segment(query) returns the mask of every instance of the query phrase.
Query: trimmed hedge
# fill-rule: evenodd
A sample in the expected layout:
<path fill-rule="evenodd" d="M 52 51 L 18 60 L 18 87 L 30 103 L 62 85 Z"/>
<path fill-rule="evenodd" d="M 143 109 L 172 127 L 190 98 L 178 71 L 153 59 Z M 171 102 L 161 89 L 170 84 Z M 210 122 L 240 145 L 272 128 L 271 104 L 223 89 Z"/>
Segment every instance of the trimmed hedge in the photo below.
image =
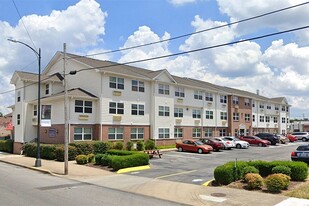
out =
<path fill-rule="evenodd" d="M 55 150 L 56 152 L 57 145 L 45 144 L 41 145 L 40 144 L 41 152 L 41 158 L 43 159 L 52 160 L 56 159 L 56 155 Z M 37 148 L 36 146 L 35 148 Z"/>
<path fill-rule="evenodd" d="M 267 177 L 266 178 L 264 181 L 266 185 L 268 191 L 276 193 L 279 192 L 284 189 L 287 189 L 290 183 L 290 177 L 284 174 L 272 174 Z"/>
<path fill-rule="evenodd" d="M 112 156 L 111 167 L 115 170 L 117 170 L 125 168 L 138 166 L 147 165 L 149 164 L 149 158 L 148 154 L 144 153 L 135 153 L 135 154 L 123 156 Z"/>
<path fill-rule="evenodd" d="M 68 148 L 68 159 L 69 161 L 74 160 L 75 160 L 76 156 L 78 155 L 78 151 L 76 147 L 72 146 L 69 145 Z M 59 161 L 63 162 L 64 160 L 64 146 L 62 145 L 57 147 L 55 152 L 56 154 L 56 160 Z"/>
<path fill-rule="evenodd" d="M 69 145 L 77 148 L 78 154 L 82 154 L 86 155 L 91 154 L 106 153 L 106 152 L 109 148 L 108 143 L 100 141 L 87 141 L 83 142 L 78 142 L 70 143 Z"/>
<path fill-rule="evenodd" d="M 259 170 L 252 166 L 247 166 L 245 167 L 241 170 L 242 178 L 245 178 L 246 174 L 250 173 L 259 174 Z"/>
<path fill-rule="evenodd" d="M 129 151 L 131 151 L 133 149 L 134 143 L 132 141 L 128 141 L 126 145 L 126 149 Z"/>
<path fill-rule="evenodd" d="M 276 166 L 272 168 L 272 173 L 275 174 L 279 173 L 284 174 L 290 176 L 291 174 L 291 170 L 290 168 L 286 166 L 283 166 L 279 165 L 281 166 Z"/>
<path fill-rule="evenodd" d="M 101 161 L 102 157 L 106 154 L 96 154 L 95 157 L 95 163 L 96 165 L 100 165 L 101 163 Z"/>
<path fill-rule="evenodd" d="M 110 150 L 106 152 L 107 154 L 111 155 L 122 156 L 126 156 L 136 154 L 140 152 L 132 151 L 118 150 Z"/>
<path fill-rule="evenodd" d="M 78 155 L 78 157 L 77 155 L 75 159 L 77 164 L 83 165 L 87 164 L 88 160 L 87 156 L 85 155 Z"/>
<path fill-rule="evenodd" d="M 139 151 L 143 151 L 145 147 L 144 142 L 140 140 L 138 140 L 136 144 L 136 149 Z"/>
<path fill-rule="evenodd" d="M 9 139 L 7 140 L 0 140 L 0 151 L 11 153 L 13 152 L 13 140 Z"/>
<path fill-rule="evenodd" d="M 147 150 L 151 150 L 155 149 L 155 142 L 152 140 L 147 140 L 145 144 L 145 149 Z"/>

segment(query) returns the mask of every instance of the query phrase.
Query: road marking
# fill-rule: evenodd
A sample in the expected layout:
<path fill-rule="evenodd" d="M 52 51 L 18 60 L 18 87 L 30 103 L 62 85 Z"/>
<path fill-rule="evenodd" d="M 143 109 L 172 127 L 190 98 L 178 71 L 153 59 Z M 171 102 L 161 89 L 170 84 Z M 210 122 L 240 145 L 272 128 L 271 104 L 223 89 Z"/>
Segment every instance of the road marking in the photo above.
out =
<path fill-rule="evenodd" d="M 212 179 L 202 184 L 204 186 L 208 186 L 210 182 L 214 181 L 214 179 Z"/>
<path fill-rule="evenodd" d="M 195 172 L 198 170 L 190 170 L 192 171 L 187 171 L 176 173 L 171 174 L 157 177 L 154 179 L 160 179 L 168 177 L 175 176 L 179 175 L 184 174 Z"/>
<path fill-rule="evenodd" d="M 192 182 L 202 182 L 204 180 L 202 179 L 193 179 Z"/>
<path fill-rule="evenodd" d="M 216 197 L 205 195 L 199 195 L 202 200 L 204 200 L 216 202 L 223 202 L 227 199 L 225 198 L 220 197 Z"/>
<path fill-rule="evenodd" d="M 276 206 L 288 206 L 292 205 L 303 206 L 308 206 L 309 204 L 309 200 L 305 199 L 295 198 L 289 198 L 275 205 Z"/>
<path fill-rule="evenodd" d="M 121 169 L 116 172 L 118 174 L 126 173 L 131 172 L 143 170 L 150 169 L 150 166 L 146 165 L 148 166 L 143 166 L 133 167 Z"/>

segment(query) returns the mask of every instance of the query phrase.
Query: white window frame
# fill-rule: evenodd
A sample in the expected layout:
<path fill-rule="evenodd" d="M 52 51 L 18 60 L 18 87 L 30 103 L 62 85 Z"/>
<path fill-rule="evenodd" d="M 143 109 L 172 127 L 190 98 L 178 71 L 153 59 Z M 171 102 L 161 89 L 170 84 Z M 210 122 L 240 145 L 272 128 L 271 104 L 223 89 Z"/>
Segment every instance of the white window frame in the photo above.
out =
<path fill-rule="evenodd" d="M 158 138 L 161 139 L 169 139 L 170 137 L 170 128 L 158 128 Z"/>
<path fill-rule="evenodd" d="M 92 101 L 80 100 L 76 99 L 75 102 L 75 113 L 84 113 L 91 114 L 92 112 Z M 77 105 L 77 102 L 81 102 L 82 103 L 81 105 Z M 78 110 L 78 111 L 76 110 L 77 108 Z M 80 110 L 82 111 L 79 111 Z"/>
<path fill-rule="evenodd" d="M 175 127 L 174 130 L 174 138 L 183 138 L 183 128 L 181 128 Z"/>
<path fill-rule="evenodd" d="M 21 91 L 17 91 L 17 102 L 20 102 L 21 100 Z"/>
<path fill-rule="evenodd" d="M 270 121 L 270 116 L 265 116 L 265 122 L 269 123 Z"/>
<path fill-rule="evenodd" d="M 91 141 L 93 136 L 92 128 L 85 128 L 79 127 L 75 127 L 74 130 L 74 136 L 73 134 L 74 141 Z M 76 134 L 77 135 L 80 135 L 81 137 L 81 139 L 75 139 Z M 76 132 L 76 129 L 80 129 L 81 131 L 80 133 Z M 84 138 L 88 135 L 90 135 L 90 138 Z"/>
<path fill-rule="evenodd" d="M 265 117 L 262 115 L 259 116 L 259 121 L 261 122 L 265 122 Z"/>
<path fill-rule="evenodd" d="M 206 92 L 205 95 L 205 101 L 213 102 L 213 94 L 208 92 Z"/>
<path fill-rule="evenodd" d="M 131 128 L 131 140 L 137 140 L 144 139 L 144 128 Z"/>
<path fill-rule="evenodd" d="M 227 96 L 225 95 L 220 95 L 220 103 L 226 104 L 227 102 Z"/>
<path fill-rule="evenodd" d="M 183 118 L 183 108 L 179 108 L 175 107 L 174 110 L 174 117 L 179 118 Z"/>
<path fill-rule="evenodd" d="M 286 118 L 284 117 L 282 117 L 282 123 L 286 123 Z"/>
<path fill-rule="evenodd" d="M 143 81 L 133 80 L 131 82 L 131 87 L 132 91 L 139 92 L 145 92 L 145 85 Z"/>
<path fill-rule="evenodd" d="M 199 109 L 193 109 L 192 112 L 192 118 L 196 119 L 200 119 L 201 117 L 201 110 Z"/>
<path fill-rule="evenodd" d="M 164 117 L 170 116 L 170 107 L 168 106 L 159 106 L 158 115 L 161 116 L 166 116 Z"/>
<path fill-rule="evenodd" d="M 45 84 L 45 95 L 49 95 L 50 93 L 50 84 Z"/>
<path fill-rule="evenodd" d="M 208 119 L 213 119 L 213 111 L 207 110 L 205 112 L 205 118 Z"/>
<path fill-rule="evenodd" d="M 268 110 L 271 110 L 271 105 L 268 104 L 266 107 Z"/>
<path fill-rule="evenodd" d="M 249 98 L 245 98 L 244 100 L 245 106 L 250 106 L 250 99 Z"/>
<path fill-rule="evenodd" d="M 275 105 L 275 110 L 278 111 L 279 111 L 279 105 Z"/>
<path fill-rule="evenodd" d="M 34 117 L 38 116 L 38 109 L 37 105 L 33 105 L 33 115 Z"/>
<path fill-rule="evenodd" d="M 19 114 L 17 114 L 17 119 L 16 117 L 17 123 L 17 125 L 20 125 L 21 121 L 21 115 Z"/>
<path fill-rule="evenodd" d="M 213 132 L 212 128 L 204 128 L 204 133 L 205 137 L 212 137 L 213 136 Z"/>
<path fill-rule="evenodd" d="M 219 129 L 219 135 L 220 137 L 225 136 L 226 136 L 226 129 L 222 128 L 224 129 Z"/>
<path fill-rule="evenodd" d="M 161 94 L 165 95 L 169 95 L 170 91 L 169 93 L 169 85 L 163 84 L 159 84 L 158 89 L 158 93 Z"/>
<path fill-rule="evenodd" d="M 278 123 L 278 117 L 274 116 L 273 119 L 274 123 Z"/>
<path fill-rule="evenodd" d="M 109 102 L 109 114 L 124 114 L 124 103 L 120 102 Z M 112 112 L 112 110 L 115 110 L 115 112 Z M 111 105 L 111 104 L 115 104 L 116 105 Z"/>
<path fill-rule="evenodd" d="M 185 97 L 185 89 L 182 87 L 176 87 L 175 90 L 175 96 L 180 97 Z"/>
<path fill-rule="evenodd" d="M 255 115 L 252 115 L 252 122 L 255 122 Z"/>
<path fill-rule="evenodd" d="M 245 114 L 245 120 L 246 122 L 250 122 L 250 114 Z"/>
<path fill-rule="evenodd" d="M 194 99 L 202 100 L 203 98 L 203 91 L 197 90 L 195 90 L 194 93 Z"/>
<path fill-rule="evenodd" d="M 238 96 L 233 96 L 233 104 L 238 105 L 239 104 L 239 100 Z"/>
<path fill-rule="evenodd" d="M 141 104 L 131 104 L 131 115 L 140 116 L 144 116 L 145 110 L 145 105 Z"/>
<path fill-rule="evenodd" d="M 227 120 L 227 112 L 220 112 L 220 119 L 223 120 Z"/>
<path fill-rule="evenodd" d="M 233 112 L 233 121 L 239 121 L 239 113 L 237 112 Z"/>
<path fill-rule="evenodd" d="M 111 88 L 124 90 L 124 78 L 117 77 L 111 76 L 109 78 L 109 87 Z"/>
<path fill-rule="evenodd" d="M 192 137 L 195 138 L 200 138 L 201 136 L 201 128 L 192 128 Z"/>
<path fill-rule="evenodd" d="M 124 128 L 119 128 L 111 127 L 109 128 L 108 129 L 108 140 L 123 140 L 124 136 Z M 109 138 L 112 137 L 114 138 Z"/>

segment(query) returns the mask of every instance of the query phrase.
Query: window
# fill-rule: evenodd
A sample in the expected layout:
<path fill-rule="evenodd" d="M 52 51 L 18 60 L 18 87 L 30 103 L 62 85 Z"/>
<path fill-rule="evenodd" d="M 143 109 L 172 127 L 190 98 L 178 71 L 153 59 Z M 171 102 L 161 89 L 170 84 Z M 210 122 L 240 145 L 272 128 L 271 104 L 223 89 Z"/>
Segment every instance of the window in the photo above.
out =
<path fill-rule="evenodd" d="M 252 115 L 252 121 L 255 122 L 255 115 Z"/>
<path fill-rule="evenodd" d="M 17 114 L 17 125 L 20 125 L 21 117 L 21 115 L 19 114 Z"/>
<path fill-rule="evenodd" d="M 239 101 L 238 96 L 233 96 L 233 104 L 237 104 L 235 105 L 239 104 Z"/>
<path fill-rule="evenodd" d="M 287 105 L 286 110 L 288 113 L 289 111 L 289 107 Z"/>
<path fill-rule="evenodd" d="M 201 129 L 199 128 L 193 128 L 192 133 L 192 137 L 195 138 L 201 137 Z"/>
<path fill-rule="evenodd" d="M 138 104 L 132 104 L 131 107 L 131 114 L 134 115 L 144 115 L 144 105 Z"/>
<path fill-rule="evenodd" d="M 81 141 L 88 140 L 92 140 L 92 128 L 74 128 L 74 141 Z"/>
<path fill-rule="evenodd" d="M 260 122 L 264 122 L 264 116 L 260 116 Z"/>
<path fill-rule="evenodd" d="M 140 139 L 144 139 L 144 128 L 131 128 L 131 139 L 133 140 Z"/>
<path fill-rule="evenodd" d="M 206 111 L 206 119 L 213 119 L 213 111 Z"/>
<path fill-rule="evenodd" d="M 207 101 L 211 101 L 212 103 L 213 99 L 213 94 L 211 93 L 205 93 L 205 100 Z"/>
<path fill-rule="evenodd" d="M 37 109 L 37 105 L 33 105 L 33 116 L 37 116 L 37 111 L 38 113 Z"/>
<path fill-rule="evenodd" d="M 275 110 L 278 111 L 279 111 L 279 105 L 275 105 Z"/>
<path fill-rule="evenodd" d="M 289 120 L 288 117 L 286 123 L 289 123 Z"/>
<path fill-rule="evenodd" d="M 220 132 L 220 136 L 226 136 L 226 129 L 220 129 L 219 132 Z"/>
<path fill-rule="evenodd" d="M 269 110 L 271 110 L 271 105 L 267 105 L 266 109 L 267 108 Z"/>
<path fill-rule="evenodd" d="M 177 138 L 183 138 L 183 129 L 181 128 L 174 128 L 174 137 Z"/>
<path fill-rule="evenodd" d="M 255 101 L 252 101 L 252 107 L 255 107 Z"/>
<path fill-rule="evenodd" d="M 181 117 L 182 119 L 183 115 L 183 108 L 174 108 L 174 117 Z"/>
<path fill-rule="evenodd" d="M 124 114 L 124 103 L 110 102 L 109 105 L 109 113 L 112 114 Z"/>
<path fill-rule="evenodd" d="M 51 105 L 42 105 L 41 119 L 51 119 Z"/>
<path fill-rule="evenodd" d="M 250 122 L 250 114 L 245 114 L 245 120 L 246 122 Z"/>
<path fill-rule="evenodd" d="M 265 122 L 268 122 L 269 124 L 270 120 L 270 116 L 265 116 Z"/>
<path fill-rule="evenodd" d="M 21 100 L 21 91 L 18 91 L 17 94 L 17 102 L 20 102 Z"/>
<path fill-rule="evenodd" d="M 91 101 L 75 100 L 75 112 L 78 113 L 92 113 L 92 101 Z"/>
<path fill-rule="evenodd" d="M 146 91 L 145 90 L 144 82 L 135 80 L 132 80 L 132 91 L 142 92 Z"/>
<path fill-rule="evenodd" d="M 180 87 L 176 87 L 175 90 L 175 96 L 180 97 L 185 97 L 184 88 Z"/>
<path fill-rule="evenodd" d="M 282 117 L 282 123 L 286 123 L 286 118 L 284 117 Z"/>
<path fill-rule="evenodd" d="M 170 131 L 169 133 L 170 129 L 168 128 L 161 128 L 157 129 L 159 130 L 159 139 L 167 138 L 171 137 L 169 135 Z"/>
<path fill-rule="evenodd" d="M 259 108 L 264 109 L 264 104 L 262 103 L 260 103 Z"/>
<path fill-rule="evenodd" d="M 239 113 L 235 113 L 234 111 L 233 116 L 233 121 L 239 121 Z"/>
<path fill-rule="evenodd" d="M 195 109 L 193 109 L 192 112 L 192 117 L 195 118 L 201 118 L 201 110 Z"/>
<path fill-rule="evenodd" d="M 227 112 L 220 112 L 220 119 L 223 120 L 227 120 Z"/>
<path fill-rule="evenodd" d="M 168 106 L 159 106 L 159 116 L 169 116 L 169 112 L 170 110 Z"/>
<path fill-rule="evenodd" d="M 124 88 L 124 78 L 112 77 L 110 77 L 110 82 L 109 84 L 110 88 L 121 89 L 123 90 Z"/>
<path fill-rule="evenodd" d="M 111 140 L 121 140 L 123 139 L 123 135 L 124 129 L 122 128 L 109 128 L 108 131 L 108 139 Z"/>
<path fill-rule="evenodd" d="M 246 98 L 244 99 L 245 105 L 246 106 L 250 106 L 250 99 Z"/>
<path fill-rule="evenodd" d="M 278 123 L 278 117 L 273 117 L 273 119 L 274 123 Z"/>
<path fill-rule="evenodd" d="M 195 90 L 194 93 L 194 99 L 202 100 L 202 91 Z"/>
<path fill-rule="evenodd" d="M 282 106 L 282 111 L 286 111 L 285 106 Z"/>
<path fill-rule="evenodd" d="M 220 103 L 227 103 L 227 96 L 225 95 L 220 95 Z"/>
<path fill-rule="evenodd" d="M 205 128 L 204 133 L 205 131 L 205 137 L 212 137 L 212 129 L 210 128 Z"/>
<path fill-rule="evenodd" d="M 50 84 L 46 84 L 45 87 L 45 95 L 51 94 L 50 93 Z"/>
<path fill-rule="evenodd" d="M 159 91 L 158 89 L 159 94 L 169 95 L 169 85 L 161 84 L 159 84 Z"/>

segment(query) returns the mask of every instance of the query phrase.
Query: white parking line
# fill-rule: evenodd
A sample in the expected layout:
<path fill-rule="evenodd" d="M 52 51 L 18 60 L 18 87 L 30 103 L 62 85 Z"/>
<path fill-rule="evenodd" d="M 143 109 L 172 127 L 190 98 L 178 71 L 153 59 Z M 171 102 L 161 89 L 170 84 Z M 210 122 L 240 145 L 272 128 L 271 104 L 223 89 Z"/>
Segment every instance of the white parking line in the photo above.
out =
<path fill-rule="evenodd" d="M 216 202 L 223 202 L 227 199 L 225 198 L 220 197 L 216 197 L 205 195 L 199 195 L 202 200 L 204 200 Z"/>
<path fill-rule="evenodd" d="M 293 205 L 297 206 L 295 205 L 300 206 L 308 206 L 309 204 L 309 200 L 305 199 L 295 198 L 289 198 L 275 205 L 276 206 L 289 206 Z"/>

